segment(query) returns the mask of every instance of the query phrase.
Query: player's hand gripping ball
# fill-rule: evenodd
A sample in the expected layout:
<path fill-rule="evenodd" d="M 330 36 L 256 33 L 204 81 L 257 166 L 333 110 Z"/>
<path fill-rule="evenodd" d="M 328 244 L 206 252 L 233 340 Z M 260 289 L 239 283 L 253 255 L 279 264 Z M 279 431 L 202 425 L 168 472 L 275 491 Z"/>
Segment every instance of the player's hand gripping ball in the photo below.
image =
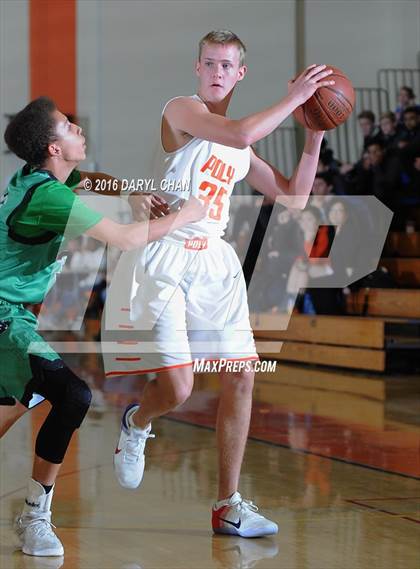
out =
<path fill-rule="evenodd" d="M 354 89 L 350 80 L 340 69 L 332 66 L 326 66 L 326 69 L 330 69 L 334 72 L 328 76 L 328 80 L 332 80 L 336 83 L 332 85 L 326 85 L 318 87 L 310 98 L 296 109 L 293 114 L 296 120 L 305 127 L 315 131 L 324 130 L 331 130 L 345 122 L 353 110 L 355 99 Z"/>

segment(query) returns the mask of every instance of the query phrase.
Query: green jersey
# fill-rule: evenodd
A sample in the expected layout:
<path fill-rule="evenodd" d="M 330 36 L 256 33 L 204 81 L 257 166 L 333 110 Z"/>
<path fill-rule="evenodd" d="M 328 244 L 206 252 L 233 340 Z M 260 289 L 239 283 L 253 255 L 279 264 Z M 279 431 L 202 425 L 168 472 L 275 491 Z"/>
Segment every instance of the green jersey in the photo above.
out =
<path fill-rule="evenodd" d="M 80 183 L 81 175 L 75 169 L 63 185 L 50 171 L 39 169 L 33 169 L 26 165 L 14 175 L 0 201 L 0 299 L 15 304 L 31 304 L 41 302 L 55 281 L 56 275 L 62 268 L 63 261 L 57 259 L 57 253 L 64 239 L 76 237 L 99 222 L 103 216 L 87 207 L 79 197 L 72 190 Z"/>

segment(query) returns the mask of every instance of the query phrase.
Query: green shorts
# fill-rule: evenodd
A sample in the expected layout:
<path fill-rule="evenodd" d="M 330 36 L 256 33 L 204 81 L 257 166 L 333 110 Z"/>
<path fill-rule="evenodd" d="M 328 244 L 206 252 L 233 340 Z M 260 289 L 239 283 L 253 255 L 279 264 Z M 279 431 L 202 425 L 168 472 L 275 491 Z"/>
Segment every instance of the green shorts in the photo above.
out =
<path fill-rule="evenodd" d="M 0 299 L 0 359 L 1 363 L 0 380 L 0 402 L 10 400 L 10 398 L 16 399 L 28 407 L 39 383 L 43 381 L 43 369 L 56 369 L 64 365 L 60 357 L 36 331 L 38 323 L 37 318 L 22 305 L 12 304 Z"/>

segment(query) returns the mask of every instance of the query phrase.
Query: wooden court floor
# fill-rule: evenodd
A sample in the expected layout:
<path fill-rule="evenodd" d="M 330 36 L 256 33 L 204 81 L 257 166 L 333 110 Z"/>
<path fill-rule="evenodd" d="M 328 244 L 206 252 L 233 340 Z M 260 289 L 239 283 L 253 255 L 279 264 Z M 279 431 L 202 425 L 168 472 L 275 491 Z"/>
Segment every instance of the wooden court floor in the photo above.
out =
<path fill-rule="evenodd" d="M 201 389 L 174 416 L 154 422 L 156 438 L 148 442 L 146 472 L 142 486 L 134 491 L 121 489 L 113 478 L 112 455 L 119 429 L 120 406 L 136 398 L 135 393 L 95 393 L 95 404 L 72 445 L 56 486 L 52 519 L 65 548 L 65 559 L 26 557 L 16 550 L 11 524 L 21 505 L 28 476 L 34 437 L 46 411 L 42 405 L 26 416 L 0 442 L 0 568 L 137 569 L 416 569 L 420 567 L 420 507 L 419 456 L 420 429 L 416 420 L 404 420 L 404 413 L 400 411 L 389 419 L 383 401 L 366 407 L 366 401 L 359 401 L 364 412 L 357 414 L 357 397 L 351 401 L 358 421 L 349 421 L 348 412 L 338 413 L 341 404 L 336 393 L 321 395 L 332 399 L 328 406 L 309 390 L 298 400 L 286 392 L 284 400 L 291 404 L 269 405 L 257 397 L 240 489 L 244 497 L 254 500 L 264 512 L 280 525 L 278 536 L 252 540 L 213 536 L 210 527 L 210 509 L 216 490 L 216 446 L 211 423 L 216 393 L 209 389 Z M 334 408 L 334 400 L 337 413 L 321 410 Z"/>

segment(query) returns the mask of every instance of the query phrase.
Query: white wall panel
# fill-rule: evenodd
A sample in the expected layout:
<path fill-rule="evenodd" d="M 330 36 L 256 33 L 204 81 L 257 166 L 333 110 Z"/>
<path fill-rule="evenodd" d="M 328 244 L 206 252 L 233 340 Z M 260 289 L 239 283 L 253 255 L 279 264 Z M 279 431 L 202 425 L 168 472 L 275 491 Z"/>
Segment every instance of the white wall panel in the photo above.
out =
<path fill-rule="evenodd" d="M 294 1 L 193 1 L 100 1 L 80 0 L 78 11 L 78 65 L 79 73 L 78 102 L 80 114 L 89 118 L 93 150 L 90 156 L 100 168 L 123 177 L 147 177 L 147 169 L 159 126 L 161 107 L 172 96 L 194 93 L 195 89 L 194 63 L 199 39 L 212 29 L 228 28 L 238 34 L 247 45 L 249 74 L 240 86 L 232 102 L 232 116 L 241 116 L 269 105 L 287 93 L 287 80 L 294 74 Z"/>
<path fill-rule="evenodd" d="M 3 138 L 3 134 L 7 125 L 6 114 L 13 114 L 27 104 L 29 97 L 29 55 L 28 4 L 27 0 L 0 0 L 0 129 L 1 133 L 0 150 L 0 194 L 2 193 L 7 181 L 22 162 L 13 155 L 5 153 L 6 147 Z"/>
<path fill-rule="evenodd" d="M 417 55 L 420 50 L 420 1 L 414 0 L 306 0 L 306 56 L 308 61 L 323 62 L 338 66 L 350 76 L 356 86 L 367 87 L 376 87 L 376 73 L 379 68 L 415 68 L 417 61 Z"/>

